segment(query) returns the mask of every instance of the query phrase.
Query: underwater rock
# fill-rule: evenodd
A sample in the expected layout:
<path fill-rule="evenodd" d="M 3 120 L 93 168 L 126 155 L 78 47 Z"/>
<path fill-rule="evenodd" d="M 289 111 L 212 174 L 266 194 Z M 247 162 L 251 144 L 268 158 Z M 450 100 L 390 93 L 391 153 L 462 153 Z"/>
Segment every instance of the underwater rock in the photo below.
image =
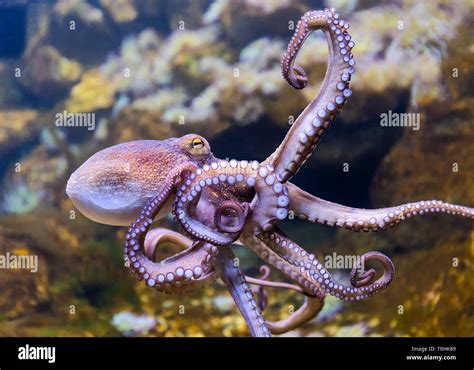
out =
<path fill-rule="evenodd" d="M 194 31 L 177 31 L 162 43 L 154 31 L 146 30 L 140 33 L 138 37 L 125 40 L 122 46 L 120 55 L 109 59 L 100 69 L 101 76 L 108 80 L 118 94 L 129 97 L 129 104 L 122 107 L 116 118 L 112 120 L 110 127 L 113 132 L 117 131 L 118 135 L 132 137 L 119 132 L 124 117 L 129 122 L 138 121 L 137 127 L 149 124 L 148 132 L 154 132 L 157 124 L 161 123 L 175 132 L 203 132 L 208 136 L 212 136 L 226 127 L 219 114 L 215 114 L 213 104 L 217 90 L 208 90 L 194 99 L 191 94 L 197 87 L 204 88 L 206 76 L 201 73 L 199 66 L 201 59 L 208 55 L 219 53 L 221 46 L 216 41 L 217 35 L 214 28 L 210 27 Z M 157 137 L 156 133 L 150 137 Z"/>
<path fill-rule="evenodd" d="M 24 100 L 23 92 L 21 88 L 18 84 L 17 77 L 15 77 L 16 68 L 18 68 L 18 64 L 16 62 L 5 62 L 1 61 L 0 64 L 0 110 L 7 110 L 13 107 L 20 107 L 24 103 L 23 98 Z"/>
<path fill-rule="evenodd" d="M 4 221 L 6 219 L 0 218 L 0 255 L 2 259 L 9 259 L 11 263 L 5 264 L 1 263 L 0 284 L 0 289 L 3 291 L 0 299 L 0 310 L 2 319 L 9 318 L 7 319 L 17 318 L 33 312 L 41 305 L 45 304 L 49 298 L 49 291 L 48 286 L 49 282 L 48 271 L 48 266 L 45 259 L 45 254 L 32 247 L 26 238 L 21 235 L 21 232 L 13 232 Z M 17 265 L 12 264 L 14 257 L 17 259 Z M 36 265 L 35 269 L 31 268 Z M 23 257 L 23 261 L 19 260 Z"/>
<path fill-rule="evenodd" d="M 110 335 L 110 324 L 104 327 L 105 306 L 110 313 L 113 307 L 133 303 L 136 299 L 131 288 L 133 281 L 126 279 L 127 273 L 120 268 L 123 262 L 117 248 L 114 236 L 80 217 L 70 212 L 72 205 L 66 206 L 64 210 L 45 211 L 45 206 L 40 210 L 21 215 L 9 215 L 0 218 L 0 256 L 7 252 L 38 256 L 38 273 L 22 271 L 6 270 L 0 274 L 0 287 L 3 293 L 0 302 L 0 307 L 7 318 L 17 318 L 22 320 L 18 330 L 28 330 L 29 335 L 41 335 L 51 336 L 58 330 L 64 334 L 70 334 L 92 336 L 91 331 L 97 335 Z M 0 331 L 4 331 L 3 321 L 4 315 L 0 319 Z M 28 321 L 33 313 L 36 319 Z M 49 318 L 54 318 L 55 323 L 50 323 Z M 90 330 L 86 331 L 83 326 L 89 326 Z M 95 323 L 91 328 L 90 319 Z"/>
<path fill-rule="evenodd" d="M 422 3 L 406 1 L 395 4 L 387 4 L 357 9 L 352 14 L 349 10 L 347 16 L 350 25 L 351 33 L 356 44 L 353 50 L 356 62 L 356 70 L 351 87 L 356 92 L 342 115 L 343 122 L 353 124 L 370 121 L 380 120 L 379 116 L 381 112 L 404 110 L 408 107 L 415 109 L 437 104 L 445 98 L 445 93 L 442 87 L 441 59 L 450 55 L 447 49 L 451 42 L 457 38 L 456 29 L 469 12 L 467 4 L 449 5 L 436 1 Z M 304 47 L 301 53 L 301 64 L 314 66 L 317 62 L 321 62 L 319 54 L 310 49 L 310 54 L 304 54 Z M 366 32 L 369 26 L 372 32 Z"/>
<path fill-rule="evenodd" d="M 406 131 L 402 139 L 394 146 L 376 171 L 371 189 L 371 197 L 376 208 L 406 203 L 417 200 L 439 199 L 456 204 L 462 203 L 469 206 L 474 204 L 474 188 L 472 184 L 472 174 L 474 170 L 474 156 L 472 156 L 474 137 L 472 129 L 474 118 L 472 117 L 465 121 L 461 119 L 454 121 L 450 118 L 435 124 L 428 118 L 422 122 L 420 131 Z M 465 238 L 471 228 L 469 221 L 453 216 L 439 214 L 416 217 L 398 226 L 392 231 L 386 234 L 393 243 L 406 247 L 429 247 L 449 235 L 456 234 L 460 239 Z"/>
<path fill-rule="evenodd" d="M 180 131 L 185 129 L 179 129 L 179 125 L 175 124 L 162 123 L 161 119 L 161 115 L 147 111 L 143 111 L 127 107 L 120 111 L 116 118 L 112 119 L 109 125 L 110 132 L 107 138 L 106 142 L 111 145 L 133 140 L 145 139 L 154 140 L 163 140 L 168 138 L 181 136 Z M 186 125 L 187 133 L 196 131 Z"/>
<path fill-rule="evenodd" d="M 21 62 L 21 77 L 17 79 L 25 89 L 43 102 L 52 105 L 60 99 L 65 97 L 74 83 L 78 81 L 82 72 L 82 68 L 80 64 L 61 55 L 58 50 L 51 46 L 39 46 L 27 52 Z"/>
<path fill-rule="evenodd" d="M 48 36 L 52 45 L 58 49 L 65 57 L 77 60 L 84 65 L 93 65 L 97 63 L 103 62 L 109 51 L 117 47 L 120 41 L 120 35 L 114 28 L 102 9 L 85 0 L 59 0 L 54 4 L 53 15 L 50 22 Z"/>
<path fill-rule="evenodd" d="M 224 36 L 230 44 L 241 47 L 247 44 L 256 38 L 262 37 L 267 35 L 278 36 L 289 36 L 293 31 L 288 29 L 291 22 L 295 23 L 305 11 L 310 10 L 301 1 L 279 0 L 266 1 L 252 0 L 233 1 L 225 0 L 216 0 L 208 9 L 203 18 L 205 24 L 212 24 L 216 22 L 220 23 L 223 29 Z"/>
<path fill-rule="evenodd" d="M 4 182 L 5 187 L 1 199 L 0 210 L 9 213 L 24 213 L 34 210 L 40 203 L 42 206 L 58 204 L 63 195 L 63 184 L 58 184 L 58 180 L 62 179 L 67 168 L 67 163 L 65 158 L 57 153 L 53 154 L 46 147 L 38 146 L 30 153 L 25 157 L 19 160 L 20 167 L 12 169 L 6 174 Z"/>
<path fill-rule="evenodd" d="M 393 259 L 397 270 L 394 280 L 383 294 L 352 306 L 350 311 L 345 311 L 342 319 L 356 322 L 361 315 L 367 317 L 377 318 L 372 330 L 388 336 L 407 336 L 418 337 L 433 336 L 437 337 L 462 336 L 470 336 L 474 329 L 472 317 L 473 308 L 472 297 L 472 292 L 474 288 L 474 270 L 472 262 L 474 255 L 471 241 L 474 236 L 471 231 L 471 240 L 460 241 L 456 236 L 446 235 L 429 248 L 413 249 L 408 253 L 398 255 Z"/>
<path fill-rule="evenodd" d="M 24 258 L 29 260 L 36 258 L 37 269 L 34 273 L 31 269 L 23 268 L 19 269 L 18 266 L 27 266 L 26 262 L 9 263 L 10 269 L 1 268 L 0 277 L 0 288 L 2 292 L 0 299 L 0 322 L 7 319 L 9 320 L 21 318 L 34 313 L 48 302 L 50 298 L 48 286 L 49 285 L 48 268 L 44 255 L 38 256 L 37 252 L 30 250 L 25 242 L 20 239 L 13 240 L 6 236 L 4 226 L 0 224 L 0 258 L 8 258 L 11 262 L 14 259 Z"/>
<path fill-rule="evenodd" d="M 473 46 L 472 41 L 472 34 L 470 31 L 474 25 L 474 21 L 472 17 L 467 17 L 458 27 L 456 36 L 448 45 L 447 57 L 443 59 L 442 65 L 443 79 L 447 86 L 450 94 L 453 99 L 459 99 L 459 98 L 473 95 L 472 86 L 474 86 L 474 54 L 472 50 Z"/>
<path fill-rule="evenodd" d="M 5 165 L 7 162 L 7 158 L 12 157 L 12 152 L 18 150 L 21 146 L 30 141 L 38 134 L 40 127 L 38 120 L 38 112 L 30 109 L 25 109 L 23 110 L 12 110 L 0 111 L 0 156 Z"/>
<path fill-rule="evenodd" d="M 210 1 L 204 0 L 191 1 L 185 0 L 176 0 L 166 3 L 166 9 L 167 17 L 169 21 L 169 25 L 171 29 L 192 29 L 200 27 L 203 25 L 203 15 Z"/>

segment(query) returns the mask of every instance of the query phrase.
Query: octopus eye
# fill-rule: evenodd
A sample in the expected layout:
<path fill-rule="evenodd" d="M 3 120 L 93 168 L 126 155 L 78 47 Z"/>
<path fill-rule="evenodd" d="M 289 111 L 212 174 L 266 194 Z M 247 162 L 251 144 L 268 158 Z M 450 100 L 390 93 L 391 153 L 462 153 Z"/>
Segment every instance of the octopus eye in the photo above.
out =
<path fill-rule="evenodd" d="M 202 139 L 198 138 L 194 138 L 192 142 L 192 148 L 195 149 L 200 149 L 204 147 L 204 143 Z"/>

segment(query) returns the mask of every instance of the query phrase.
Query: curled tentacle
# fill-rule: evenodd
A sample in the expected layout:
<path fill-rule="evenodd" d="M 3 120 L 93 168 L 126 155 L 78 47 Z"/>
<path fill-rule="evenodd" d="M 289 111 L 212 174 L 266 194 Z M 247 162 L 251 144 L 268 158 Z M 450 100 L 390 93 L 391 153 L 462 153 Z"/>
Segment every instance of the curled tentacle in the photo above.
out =
<path fill-rule="evenodd" d="M 351 279 L 351 282 L 352 286 L 356 287 L 360 287 L 368 285 L 373 280 L 376 273 L 377 272 L 373 269 L 357 273 L 359 271 L 355 268 L 353 268 L 350 275 Z"/>
<path fill-rule="evenodd" d="M 248 203 L 241 204 L 241 203 L 232 200 L 228 200 L 220 203 L 214 214 L 214 222 L 216 226 L 220 231 L 232 234 L 240 233 L 243 228 L 244 227 L 249 208 Z"/>
<path fill-rule="evenodd" d="M 173 212 L 178 222 L 186 233 L 195 239 L 204 241 L 216 245 L 227 245 L 237 240 L 240 231 L 234 233 L 224 232 L 215 225 L 215 229 L 196 220 L 191 213 L 198 202 L 204 187 L 233 186 L 241 186 L 255 189 L 256 196 L 251 203 L 253 227 L 261 231 L 271 229 L 276 221 L 287 217 L 289 200 L 286 187 L 281 184 L 273 173 L 273 167 L 269 165 L 260 166 L 258 162 L 239 161 L 233 160 L 229 162 L 222 160 L 202 167 L 190 175 L 188 180 L 179 188 L 173 207 Z"/>
<path fill-rule="evenodd" d="M 316 317 L 321 310 L 323 306 L 322 301 L 316 297 L 304 295 L 304 303 L 294 312 L 286 318 L 278 321 L 271 321 L 267 320 L 268 327 L 273 334 L 281 334 L 287 332 L 296 328 L 302 325 Z"/>
<path fill-rule="evenodd" d="M 201 242 L 195 242 L 185 236 L 174 231 L 162 228 L 156 228 L 151 230 L 146 234 L 144 244 L 144 250 L 146 255 L 150 260 L 154 260 L 155 250 L 165 243 L 170 243 L 182 248 L 184 250 L 158 263 L 164 265 L 168 264 L 168 273 L 160 272 L 169 279 L 169 274 L 172 273 L 178 276 L 178 281 L 181 274 L 179 267 L 174 269 L 171 265 L 177 260 L 189 277 L 190 273 L 186 270 L 193 270 L 193 274 L 196 272 L 192 265 L 196 264 L 192 261 L 203 261 L 202 267 L 204 273 L 202 277 L 198 276 L 199 268 L 193 279 L 185 279 L 181 288 L 179 283 L 173 287 L 181 293 L 182 291 L 189 292 L 199 289 L 215 280 L 217 277 L 212 265 L 217 249 L 215 246 L 207 245 Z M 194 256 L 190 256 L 191 252 L 201 249 Z"/>
<path fill-rule="evenodd" d="M 217 250 L 215 246 L 203 243 L 196 243 L 182 252 L 159 263 L 153 261 L 144 253 L 151 254 L 151 248 L 149 243 L 146 253 L 144 248 L 145 237 L 154 218 L 168 198 L 183 173 L 190 170 L 188 166 L 180 166 L 168 176 L 159 194 L 147 202 L 140 215 L 127 231 L 124 252 L 124 258 L 131 271 L 141 280 L 145 280 L 146 284 L 161 291 L 172 293 L 189 291 L 188 285 L 193 285 L 195 280 L 199 280 L 199 284 L 204 280 L 209 280 L 213 278 L 212 261 Z M 181 241 L 174 236 L 174 241 L 179 243 Z M 188 242 L 184 241 L 185 247 Z"/>
<path fill-rule="evenodd" d="M 298 327 L 312 319 L 319 313 L 323 306 L 322 301 L 314 296 L 305 295 L 304 296 L 304 302 L 300 308 L 286 318 L 278 321 L 271 321 L 267 320 L 267 326 L 273 334 L 282 334 Z M 299 293 L 305 294 L 303 290 L 300 286 L 291 284 L 270 281 L 266 280 L 270 272 L 267 266 L 267 269 L 261 279 L 257 279 L 246 276 L 247 283 L 257 285 L 261 290 L 265 287 L 296 290 Z"/>
<path fill-rule="evenodd" d="M 359 264 L 353 267 L 351 274 L 351 281 L 352 287 L 346 286 L 334 279 L 323 265 L 311 254 L 309 254 L 297 244 L 289 239 L 276 228 L 274 230 L 267 232 L 258 237 L 269 247 L 289 263 L 300 268 L 302 273 L 308 276 L 323 288 L 324 291 L 340 299 L 347 300 L 358 300 L 367 298 L 379 292 L 387 287 L 393 279 L 395 270 L 393 263 L 388 257 L 381 253 L 377 252 L 370 252 L 361 256 Z M 361 271 L 360 280 L 356 270 L 362 265 L 370 261 L 377 261 L 381 263 L 383 267 L 383 274 L 376 281 L 372 281 L 375 275 L 375 271 L 371 270 L 367 271 Z"/>
<path fill-rule="evenodd" d="M 250 330 L 252 336 L 261 337 L 270 337 L 271 334 L 261 313 L 243 274 L 238 265 L 234 264 L 235 256 L 229 247 L 225 246 L 220 248 L 216 256 L 215 266 L 221 278 L 229 290 L 238 308 L 245 320 Z"/>
<path fill-rule="evenodd" d="M 168 229 L 158 227 L 151 230 L 146 234 L 144 244 L 144 251 L 146 255 L 150 259 L 154 259 L 155 251 L 159 246 L 166 243 L 170 243 L 181 247 L 185 249 L 191 248 L 193 244 L 192 240 L 183 235 Z"/>
<path fill-rule="evenodd" d="M 158 266 L 143 259 L 148 271 L 155 271 L 158 280 L 162 275 L 166 280 L 165 284 L 156 283 L 155 288 L 160 291 L 167 293 L 190 293 L 202 288 L 214 282 L 218 276 L 212 265 L 216 251 L 211 245 L 207 245 L 202 242 L 194 242 L 190 239 L 180 234 L 173 231 L 161 228 L 156 228 L 149 231 L 145 238 L 144 249 L 147 257 L 152 261 L 154 256 L 155 250 L 165 243 L 171 243 L 179 247 L 183 248 L 183 251 L 173 256 L 159 262 Z M 201 266 L 203 273 L 199 277 L 199 267 L 196 269 L 196 262 L 202 261 Z M 181 274 L 187 275 L 188 278 L 181 279 Z M 193 277 L 189 278 L 191 270 L 193 273 Z M 173 281 L 170 282 L 171 276 L 173 274 Z"/>
<path fill-rule="evenodd" d="M 285 182 L 293 176 L 309 157 L 322 136 L 341 110 L 347 99 L 353 93 L 349 87 L 349 82 L 354 71 L 354 60 L 351 51 L 354 44 L 347 30 L 349 26 L 347 22 L 340 19 L 338 14 L 332 9 L 326 9 L 322 11 L 311 11 L 306 13 L 297 24 L 294 34 L 282 59 L 281 66 L 283 77 L 295 88 L 300 89 L 306 86 L 306 74 L 300 66 L 294 63 L 298 53 L 306 39 L 313 30 L 321 29 L 326 35 L 328 43 L 329 55 L 327 71 L 319 93 L 308 105 L 296 120 L 283 141 L 277 149 L 265 162 L 274 164 L 276 174 Z"/>
<path fill-rule="evenodd" d="M 289 69 L 287 73 L 283 72 L 286 74 L 284 76 L 292 87 L 296 89 L 302 89 L 306 87 L 308 81 L 306 73 L 302 67 L 295 63 L 294 63 L 293 67 Z"/>
<path fill-rule="evenodd" d="M 342 227 L 356 231 L 362 230 L 367 231 L 375 231 L 393 226 L 411 217 L 428 213 L 436 213 L 440 212 L 464 217 L 474 219 L 474 208 L 451 204 L 438 200 L 419 201 L 392 207 L 377 209 L 359 209 L 345 206 L 330 202 L 316 197 L 304 191 L 291 183 L 288 183 L 288 187 L 290 196 L 290 208 L 295 214 L 298 217 L 314 222 Z"/>

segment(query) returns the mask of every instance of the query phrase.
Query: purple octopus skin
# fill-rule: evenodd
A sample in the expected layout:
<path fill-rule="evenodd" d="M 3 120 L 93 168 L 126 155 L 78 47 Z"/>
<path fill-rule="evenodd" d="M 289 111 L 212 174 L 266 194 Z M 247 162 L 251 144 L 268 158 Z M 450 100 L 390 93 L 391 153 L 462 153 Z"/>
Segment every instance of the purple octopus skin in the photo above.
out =
<path fill-rule="evenodd" d="M 287 217 L 290 208 L 301 219 L 355 230 L 374 231 L 386 229 L 414 216 L 432 212 L 440 212 L 474 219 L 474 209 L 434 200 L 415 202 L 388 208 L 369 210 L 348 207 L 317 198 L 289 182 L 311 154 L 322 136 L 341 110 L 352 93 L 348 85 L 354 72 L 353 41 L 348 31 L 348 24 L 332 9 L 306 12 L 298 23 L 281 64 L 283 77 L 297 90 L 307 86 L 307 74 L 295 62 L 298 52 L 311 31 L 321 29 L 326 35 L 329 47 L 329 59 L 325 78 L 320 91 L 296 120 L 280 145 L 264 162 L 237 160 L 222 160 L 214 157 L 205 138 L 192 134 L 162 141 L 133 141 L 102 150 L 90 158 L 71 176 L 66 190 L 76 207 L 86 216 L 95 221 L 115 225 L 131 224 L 126 236 L 124 255 L 126 264 L 135 275 L 149 286 L 166 293 L 186 293 L 210 284 L 219 276 L 228 288 L 253 336 L 268 336 L 292 330 L 315 317 L 321 309 L 327 294 L 349 301 L 365 299 L 385 289 L 393 281 L 395 268 L 388 257 L 376 251 L 362 255 L 362 262 L 375 261 L 384 269 L 378 280 L 374 269 L 362 271 L 355 265 L 350 275 L 351 285 L 345 285 L 335 280 L 316 257 L 291 240 L 276 225 Z M 265 321 L 247 284 L 270 288 L 291 289 L 305 296 L 304 304 L 290 316 L 277 322 Z M 234 241 L 244 245 L 295 284 L 290 284 L 245 276 L 235 262 L 230 246 Z M 149 229 L 152 224 L 171 211 L 185 235 L 161 228 Z M 167 241 L 182 247 L 183 251 L 160 262 L 154 260 L 154 251 Z"/>

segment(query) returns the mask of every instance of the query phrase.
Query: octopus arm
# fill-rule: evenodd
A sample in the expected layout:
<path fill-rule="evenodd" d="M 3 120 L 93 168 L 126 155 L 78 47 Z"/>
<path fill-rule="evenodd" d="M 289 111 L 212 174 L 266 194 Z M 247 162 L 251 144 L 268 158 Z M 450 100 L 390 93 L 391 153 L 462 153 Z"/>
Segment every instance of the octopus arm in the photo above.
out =
<path fill-rule="evenodd" d="M 250 331 L 252 336 L 261 337 L 267 337 L 271 336 L 265 320 L 260 311 L 246 280 L 245 276 L 235 262 L 235 256 L 229 246 L 224 246 L 219 248 L 214 265 L 222 280 L 229 290 Z"/>
<path fill-rule="evenodd" d="M 474 208 L 451 204 L 438 200 L 429 200 L 413 202 L 391 207 L 375 209 L 362 209 L 349 207 L 318 198 L 310 194 L 299 188 L 295 184 L 287 183 L 290 200 L 290 209 L 298 217 L 313 222 L 341 227 L 356 231 L 362 230 L 367 231 L 375 231 L 393 226 L 411 217 L 428 213 L 434 213 L 441 212 L 453 215 L 457 215 L 468 218 L 474 219 Z"/>
<path fill-rule="evenodd" d="M 276 150 L 266 161 L 275 167 L 275 171 L 281 181 L 285 182 L 295 175 L 311 154 L 323 135 L 342 109 L 347 99 L 352 93 L 349 84 L 355 63 L 351 51 L 354 44 L 350 35 L 347 30 L 349 26 L 347 22 L 339 18 L 338 14 L 332 9 L 326 9 L 322 11 L 312 11 L 305 13 L 297 25 L 294 34 L 282 59 L 281 68 L 283 76 L 292 87 L 299 89 L 306 87 L 307 83 L 306 74 L 302 68 L 294 62 L 304 42 L 313 30 L 322 30 L 325 34 L 327 39 L 329 52 L 328 64 L 325 77 L 318 94 L 308 105 L 295 121 L 281 144 Z"/>

